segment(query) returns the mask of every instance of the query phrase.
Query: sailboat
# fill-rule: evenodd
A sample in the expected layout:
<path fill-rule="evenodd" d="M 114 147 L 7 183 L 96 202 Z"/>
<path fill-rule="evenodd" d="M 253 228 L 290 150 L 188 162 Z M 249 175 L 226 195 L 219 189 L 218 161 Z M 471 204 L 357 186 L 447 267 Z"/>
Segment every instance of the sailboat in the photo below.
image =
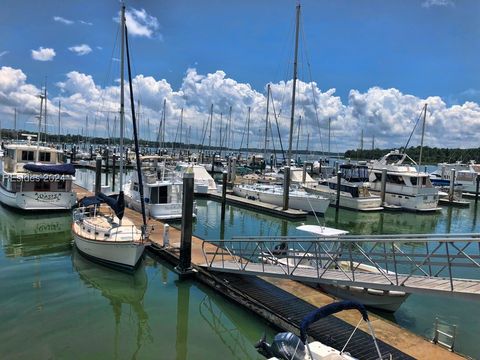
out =
<path fill-rule="evenodd" d="M 145 206 L 144 202 L 142 176 L 139 162 L 137 164 L 138 180 L 141 193 L 143 226 L 140 231 L 131 220 L 124 216 L 125 203 L 123 189 L 123 157 L 120 156 L 120 192 L 116 198 L 107 196 L 101 192 L 95 196 L 83 198 L 80 202 L 80 207 L 74 211 L 72 229 L 75 245 L 81 254 L 103 264 L 125 269 L 125 270 L 134 270 L 139 263 L 147 242 Z M 121 52 L 120 131 L 120 148 L 123 152 L 124 128 L 124 55 L 126 46 L 130 92 L 130 98 L 135 144 L 135 150 L 137 154 L 137 162 L 139 161 L 139 150 L 133 96 L 129 56 L 127 28 L 125 22 L 125 7 L 122 3 L 121 14 L 121 37 L 122 41 Z"/>

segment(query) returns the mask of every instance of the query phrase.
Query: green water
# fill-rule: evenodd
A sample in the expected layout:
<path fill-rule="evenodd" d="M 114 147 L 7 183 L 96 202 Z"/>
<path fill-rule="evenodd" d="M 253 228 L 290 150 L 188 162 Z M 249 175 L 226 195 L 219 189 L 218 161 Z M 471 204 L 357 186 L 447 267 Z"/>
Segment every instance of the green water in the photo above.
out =
<path fill-rule="evenodd" d="M 0 205 L 0 338 L 0 358 L 5 359 L 229 359 L 260 359 L 253 346 L 265 329 L 270 338 L 276 331 L 252 314 L 221 297 L 210 289 L 195 281 L 178 281 L 178 277 L 169 266 L 147 257 L 143 265 L 133 276 L 96 265 L 80 256 L 72 247 L 70 228 L 71 215 L 67 213 L 57 213 L 39 216 L 14 212 Z"/>
<path fill-rule="evenodd" d="M 480 202 L 476 208 L 473 201 L 468 208 L 460 208 L 444 207 L 440 212 L 433 214 L 422 214 L 403 212 L 385 212 L 365 213 L 343 210 L 337 212 L 330 207 L 324 217 L 319 219 L 321 224 L 350 231 L 351 234 L 389 234 L 408 233 L 412 234 L 429 233 L 480 233 Z M 480 345 L 478 338 L 480 331 L 480 304 L 475 301 L 461 299 L 450 296 L 439 296 L 412 294 L 394 314 L 377 312 L 382 316 L 418 334 L 430 339 L 433 337 L 434 322 L 436 317 L 448 324 L 457 326 L 457 338 L 455 348 L 458 352 L 480 359 Z M 226 239 L 236 236 L 265 236 L 296 235 L 305 236 L 304 232 L 295 229 L 304 222 L 293 222 L 226 205 L 225 225 L 220 220 L 221 205 L 213 200 L 197 199 L 198 214 L 194 227 L 195 235 L 211 240 Z M 310 215 L 304 223 L 317 224 L 316 219 Z"/>

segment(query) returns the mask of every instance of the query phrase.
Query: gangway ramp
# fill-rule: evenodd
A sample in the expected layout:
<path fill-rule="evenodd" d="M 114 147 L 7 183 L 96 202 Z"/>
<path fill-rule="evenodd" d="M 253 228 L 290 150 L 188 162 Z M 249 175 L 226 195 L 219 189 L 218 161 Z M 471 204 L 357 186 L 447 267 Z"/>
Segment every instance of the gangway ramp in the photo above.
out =
<path fill-rule="evenodd" d="M 414 234 L 410 235 L 383 235 L 361 236 L 348 235 L 336 237 L 259 237 L 237 238 L 215 242 L 215 245 L 204 243 L 202 249 L 205 260 L 204 266 L 213 271 L 286 278 L 303 282 L 344 286 L 352 286 L 389 291 L 400 291 L 408 293 L 424 293 L 451 294 L 471 298 L 480 298 L 480 234 Z"/>

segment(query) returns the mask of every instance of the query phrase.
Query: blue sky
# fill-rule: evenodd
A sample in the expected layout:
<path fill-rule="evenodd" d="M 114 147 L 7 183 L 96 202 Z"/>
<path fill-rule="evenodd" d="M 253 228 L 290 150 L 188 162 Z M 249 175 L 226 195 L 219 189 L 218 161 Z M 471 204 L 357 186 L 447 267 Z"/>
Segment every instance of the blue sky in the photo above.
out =
<path fill-rule="evenodd" d="M 368 102 L 375 94 L 368 92 L 371 88 L 394 89 L 399 92 L 391 98 L 384 92 L 381 101 L 385 108 L 393 101 L 413 107 L 400 112 L 415 114 L 427 97 L 437 97 L 433 103 L 442 112 L 469 101 L 479 104 L 480 98 L 480 2 L 473 0 L 456 1 L 452 0 L 369 0 L 351 1 L 303 0 L 302 5 L 302 37 L 299 69 L 301 81 L 314 81 L 320 94 L 335 89 L 326 100 L 325 107 L 338 107 L 322 113 L 324 117 L 334 115 L 340 120 L 359 112 L 351 106 L 359 100 L 352 91 Z M 264 111 L 260 109 L 261 99 L 251 100 L 259 94 L 264 96 L 266 84 L 288 81 L 292 75 L 293 31 L 295 1 L 263 0 L 230 1 L 210 0 L 127 1 L 127 9 L 136 14 L 137 23 L 131 23 L 133 60 L 136 72 L 159 82 L 164 78 L 172 93 L 182 91 L 189 69 L 195 69 L 195 74 L 205 77 L 222 70 L 225 79 L 230 79 L 238 85 L 250 86 L 252 92 L 239 97 L 244 107 L 258 105 L 258 119 Z M 20 70 L 26 77 L 25 83 L 40 88 L 47 76 L 51 101 L 72 96 L 79 84 L 67 84 L 66 80 L 72 72 L 90 76 L 95 86 L 105 90 L 116 83 L 118 62 L 111 60 L 118 24 L 114 21 L 119 9 L 118 1 L 57 1 L 27 2 L 4 0 L 0 20 L 0 66 Z M 356 128 L 387 127 L 375 137 L 388 143 L 388 129 L 398 118 L 365 113 L 357 119 Z M 32 56 L 32 50 L 38 51 L 40 47 L 53 50 L 56 55 L 49 61 L 37 61 Z M 200 93 L 213 102 L 219 97 L 218 111 L 225 112 L 226 96 Z M 467 123 L 475 123 L 476 115 L 468 108 L 467 115 L 454 113 L 457 119 L 469 116 Z M 155 123 L 159 108 L 147 103 L 146 108 L 152 111 L 150 122 Z M 446 114 L 432 113 L 432 121 L 446 122 Z M 350 147 L 359 142 L 356 134 L 340 148 Z M 352 127 L 347 121 L 347 125 L 338 125 L 338 135 Z M 187 103 L 181 106 L 193 106 L 199 115 L 204 110 L 200 105 Z M 164 94 L 172 97 L 172 115 L 177 111 L 174 94 Z M 67 120 L 81 115 L 72 109 L 66 116 Z M 244 110 L 239 109 L 238 119 L 244 119 Z M 408 127 L 412 119 L 406 119 L 403 128 Z M 371 121 L 382 121 L 381 125 L 372 126 Z M 396 103 L 389 112 L 398 110 Z M 192 120 L 191 126 L 202 127 Z M 338 104 L 328 104 L 328 99 Z M 112 57 L 119 57 L 116 50 Z M 5 106 L 13 105 L 5 100 Z"/>

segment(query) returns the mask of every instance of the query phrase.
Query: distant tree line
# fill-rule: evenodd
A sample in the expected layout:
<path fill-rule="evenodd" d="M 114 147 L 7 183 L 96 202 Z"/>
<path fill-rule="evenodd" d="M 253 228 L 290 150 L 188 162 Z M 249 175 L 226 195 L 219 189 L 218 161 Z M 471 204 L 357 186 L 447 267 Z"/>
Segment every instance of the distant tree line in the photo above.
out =
<path fill-rule="evenodd" d="M 436 164 L 442 162 L 454 162 L 458 161 L 467 162 L 474 159 L 476 163 L 480 162 L 480 148 L 461 149 L 459 148 L 440 148 L 424 146 L 422 154 L 422 164 Z M 345 152 L 345 157 L 354 160 L 366 160 L 379 159 L 387 153 L 395 149 L 377 149 L 379 148 L 371 150 L 349 150 Z M 418 163 L 420 152 L 420 146 L 415 147 L 409 147 L 406 152 L 412 159 Z M 396 148 L 401 152 L 403 152 L 404 148 Z"/>

